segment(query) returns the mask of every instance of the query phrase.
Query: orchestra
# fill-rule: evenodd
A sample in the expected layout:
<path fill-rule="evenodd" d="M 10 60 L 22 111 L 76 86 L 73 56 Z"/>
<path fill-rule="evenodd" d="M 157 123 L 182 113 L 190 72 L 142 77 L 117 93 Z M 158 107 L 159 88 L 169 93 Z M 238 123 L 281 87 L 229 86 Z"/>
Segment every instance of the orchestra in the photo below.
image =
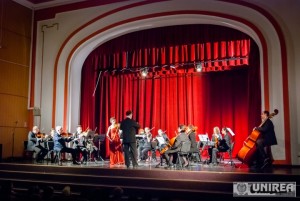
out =
<path fill-rule="evenodd" d="M 200 163 L 200 153 L 203 148 L 207 147 L 209 159 L 207 163 L 215 165 L 217 164 L 216 158 L 218 153 L 221 152 L 227 151 L 231 143 L 231 139 L 225 126 L 222 130 L 223 137 L 221 134 L 220 130 L 217 126 L 213 128 L 213 133 L 211 136 L 211 140 L 197 143 L 196 136 L 197 127 L 190 124 L 189 126 L 179 125 L 177 132 L 175 131 L 176 136 L 170 139 L 166 133 L 167 132 L 160 129 L 157 130 L 157 135 L 153 136 L 151 132 L 153 128 L 145 127 L 144 129 L 140 128 L 138 134 L 136 134 L 138 155 L 138 162 L 149 162 L 150 158 L 156 161 L 157 152 L 161 159 L 160 164 L 162 164 L 162 160 L 166 159 L 166 168 L 174 167 L 176 160 L 176 154 L 180 148 L 181 144 L 185 141 L 190 141 L 191 143 L 190 153 L 191 153 L 190 157 L 195 157 L 194 162 Z M 98 148 L 94 143 L 94 137 L 95 133 L 89 128 L 83 131 L 82 126 L 78 125 L 74 133 L 63 132 L 61 126 L 57 126 L 56 129 L 51 129 L 49 134 L 40 133 L 38 127 L 35 125 L 28 135 L 28 140 L 27 149 L 36 152 L 36 162 L 41 162 L 50 151 L 57 151 L 70 153 L 74 164 L 82 164 L 87 165 L 87 161 L 93 157 L 96 163 L 99 157 L 98 152 Z M 181 158 L 184 162 L 183 166 L 186 167 L 190 164 L 187 157 Z M 108 140 L 112 136 L 108 133 L 106 136 Z M 50 157 L 53 163 L 53 153 Z M 198 154 L 192 156 L 193 152 Z M 112 120 L 116 121 L 113 117 Z M 121 131 L 118 135 L 120 136 Z"/>

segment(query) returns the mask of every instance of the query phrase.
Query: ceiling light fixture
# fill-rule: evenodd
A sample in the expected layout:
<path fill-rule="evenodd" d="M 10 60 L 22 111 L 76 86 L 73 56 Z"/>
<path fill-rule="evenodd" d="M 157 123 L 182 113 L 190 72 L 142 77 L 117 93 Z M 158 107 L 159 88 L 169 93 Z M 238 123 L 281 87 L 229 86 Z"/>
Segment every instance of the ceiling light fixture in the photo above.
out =
<path fill-rule="evenodd" d="M 203 64 L 199 63 L 195 65 L 195 68 L 197 72 L 202 72 L 202 65 Z"/>
<path fill-rule="evenodd" d="M 142 69 L 141 73 L 142 77 L 146 77 L 148 73 L 148 68 L 146 67 Z"/>

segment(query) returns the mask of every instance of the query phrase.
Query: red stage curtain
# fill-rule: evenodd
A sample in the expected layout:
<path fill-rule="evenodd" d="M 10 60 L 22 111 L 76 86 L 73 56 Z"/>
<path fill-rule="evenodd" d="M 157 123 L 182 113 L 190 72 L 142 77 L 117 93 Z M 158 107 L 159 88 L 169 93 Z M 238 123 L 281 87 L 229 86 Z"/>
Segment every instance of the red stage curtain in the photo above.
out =
<path fill-rule="evenodd" d="M 133 33 L 120 37 L 102 45 L 91 53 L 84 64 L 82 72 L 81 115 L 81 123 L 84 127 L 97 128 L 100 133 L 105 133 L 109 125 L 109 118 L 113 116 L 120 122 L 123 118 L 126 110 L 133 110 L 134 118 L 144 127 L 155 127 L 152 132 L 155 136 L 159 128 L 166 130 L 169 137 L 173 137 L 179 124 L 192 124 L 198 127 L 197 134 L 208 133 L 210 137 L 214 126 L 229 126 L 236 134 L 234 156 L 241 147 L 243 142 L 254 126 L 258 124 L 260 116 L 261 104 L 260 92 L 259 57 L 257 47 L 249 37 L 242 33 L 227 28 L 209 25 L 190 25 L 186 26 L 167 27 Z M 204 62 L 204 72 L 198 73 L 194 71 L 193 62 Z M 143 79 L 137 71 L 144 66 L 150 67 L 148 77 Z M 242 60 L 230 60 L 231 57 L 248 57 Z M 177 69 L 169 68 L 169 64 L 174 64 Z M 96 86 L 95 96 L 92 95 Z M 222 60 L 213 63 L 212 60 Z M 110 153 L 106 150 L 106 157 Z"/>

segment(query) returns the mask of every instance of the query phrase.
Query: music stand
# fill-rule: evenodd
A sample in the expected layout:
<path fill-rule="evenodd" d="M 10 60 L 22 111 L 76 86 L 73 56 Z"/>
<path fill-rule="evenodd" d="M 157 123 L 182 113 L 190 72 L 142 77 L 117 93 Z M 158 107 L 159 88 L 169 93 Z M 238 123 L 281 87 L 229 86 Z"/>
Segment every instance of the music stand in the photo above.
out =
<path fill-rule="evenodd" d="M 100 135 L 99 134 L 95 134 L 93 135 L 93 139 L 94 143 L 96 140 L 98 143 L 98 156 L 100 161 L 104 161 L 104 160 L 101 156 L 101 139 L 102 141 L 105 137 L 104 138 Z"/>
<path fill-rule="evenodd" d="M 199 137 L 199 141 L 203 143 L 202 151 L 203 153 L 203 151 L 205 148 L 205 147 L 209 146 L 209 142 L 210 142 L 208 135 L 209 134 L 199 134 L 198 137 Z M 208 164 L 209 162 L 209 158 L 205 158 L 207 159 L 202 163 L 204 164 Z"/>
<path fill-rule="evenodd" d="M 235 164 L 232 157 L 232 153 L 234 146 L 234 142 L 231 142 L 229 153 L 230 160 L 224 165 L 226 165 L 230 164 L 231 166 L 235 167 Z M 228 132 L 230 133 L 232 137 L 236 135 L 235 134 L 231 129 L 227 127 Z"/>
<path fill-rule="evenodd" d="M 235 133 L 228 127 L 226 128 L 232 136 L 235 136 Z"/>
<path fill-rule="evenodd" d="M 202 143 L 206 142 L 206 144 L 209 140 L 208 134 L 199 134 L 198 137 L 199 137 L 199 141 L 204 142 Z"/>

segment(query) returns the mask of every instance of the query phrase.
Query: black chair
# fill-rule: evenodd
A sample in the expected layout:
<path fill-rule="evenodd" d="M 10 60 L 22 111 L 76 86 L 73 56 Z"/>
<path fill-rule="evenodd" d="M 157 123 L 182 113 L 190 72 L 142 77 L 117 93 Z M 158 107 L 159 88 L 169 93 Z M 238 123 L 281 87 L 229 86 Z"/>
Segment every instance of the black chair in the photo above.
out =
<path fill-rule="evenodd" d="M 27 150 L 27 147 L 28 141 L 24 141 L 23 143 L 24 147 L 23 155 L 24 159 L 29 160 L 33 160 L 34 158 L 35 151 L 31 151 Z"/>
<path fill-rule="evenodd" d="M 48 141 L 44 142 L 45 144 L 45 148 L 49 149 L 48 150 L 48 152 L 46 156 L 47 161 L 52 160 L 53 160 L 54 154 L 54 149 L 53 151 L 54 146 L 54 142 L 52 141 Z"/>
<path fill-rule="evenodd" d="M 201 152 L 200 148 L 201 150 L 200 146 L 200 142 L 198 142 L 197 145 L 197 150 L 190 150 L 188 157 L 188 161 L 190 162 L 194 162 L 198 163 L 202 162 L 202 157 L 200 153 Z"/>
<path fill-rule="evenodd" d="M 163 157 L 163 153 L 162 155 L 161 152 L 163 149 L 164 148 L 167 146 L 162 146 L 164 147 L 160 147 L 156 150 L 158 151 L 160 155 L 160 159 L 159 163 L 154 167 L 157 168 L 160 166 L 163 166 L 163 163 L 167 161 L 163 161 L 166 159 Z"/>
<path fill-rule="evenodd" d="M 235 163 L 233 162 L 232 153 L 232 152 L 234 148 L 234 144 L 236 143 L 232 142 L 229 149 L 227 151 L 229 155 L 230 160 L 226 163 L 229 164 L 234 167 L 235 167 Z"/>
<path fill-rule="evenodd" d="M 62 165 L 61 152 L 56 150 L 52 150 L 54 154 L 53 161 L 52 162 L 56 164 L 56 163 L 61 166 Z"/>
<path fill-rule="evenodd" d="M 187 155 L 188 156 L 190 151 L 191 143 L 190 141 L 185 141 L 187 142 L 183 142 L 180 149 L 177 153 L 177 164 L 181 170 L 182 168 L 183 170 L 183 165 L 181 160 L 181 156 L 182 157 L 186 156 L 187 157 L 187 161 L 188 159 Z"/>

